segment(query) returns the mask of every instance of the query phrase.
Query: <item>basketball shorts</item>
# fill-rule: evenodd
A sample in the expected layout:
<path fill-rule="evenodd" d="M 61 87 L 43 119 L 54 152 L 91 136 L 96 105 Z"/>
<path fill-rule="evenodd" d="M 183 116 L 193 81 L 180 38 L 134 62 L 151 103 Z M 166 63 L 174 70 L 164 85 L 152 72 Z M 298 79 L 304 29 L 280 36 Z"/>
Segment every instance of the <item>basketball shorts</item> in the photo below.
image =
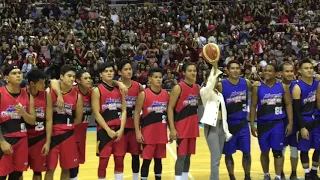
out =
<path fill-rule="evenodd" d="M 313 148 L 313 149 L 318 150 L 320 150 L 320 127 L 317 123 L 320 121 L 318 120 L 313 120 L 312 122 L 306 123 L 306 128 L 308 129 L 309 133 L 309 140 L 305 139 L 302 138 L 300 133 L 299 131 L 297 135 L 298 141 L 298 150 L 301 151 L 308 151 Z"/>
<path fill-rule="evenodd" d="M 283 120 L 279 120 L 274 122 L 258 123 L 257 125 L 258 133 L 258 140 L 261 152 L 265 152 L 271 150 L 269 149 L 276 150 L 283 150 L 284 146 L 285 135 L 284 124 Z"/>
<path fill-rule="evenodd" d="M 127 152 L 133 155 L 139 155 L 140 153 L 140 144 L 137 142 L 136 137 L 135 130 L 133 129 L 125 129 L 124 135 L 126 148 L 126 152 Z"/>
<path fill-rule="evenodd" d="M 196 138 L 183 138 L 181 139 L 177 139 L 177 155 L 179 156 L 183 156 L 191 154 L 195 154 L 196 150 Z"/>
<path fill-rule="evenodd" d="M 244 153 L 250 153 L 251 144 L 251 136 L 249 128 L 249 126 L 247 125 L 243 127 L 237 133 L 233 134 L 232 138 L 227 142 L 225 142 L 223 150 L 223 154 L 230 155 L 234 154 L 238 149 Z M 248 124 L 247 122 L 246 124 Z"/>
<path fill-rule="evenodd" d="M 154 158 L 166 158 L 166 144 L 142 144 L 142 151 L 141 156 L 143 159 L 152 160 Z"/>
<path fill-rule="evenodd" d="M 86 149 L 86 140 L 87 130 L 88 124 L 86 123 L 82 123 L 76 126 L 74 131 L 77 147 L 78 152 L 79 156 L 79 164 L 83 164 L 85 163 Z"/>
<path fill-rule="evenodd" d="M 60 165 L 62 169 L 69 169 L 77 167 L 79 164 L 78 152 L 77 149 L 76 142 L 73 130 L 65 132 L 62 134 L 52 136 L 51 140 L 50 151 L 48 155 L 47 156 L 47 168 L 48 170 L 52 170 L 56 169 L 59 160 Z"/>
<path fill-rule="evenodd" d="M 123 135 L 119 141 L 115 141 L 115 139 L 110 138 L 107 133 L 104 129 L 100 129 L 97 133 L 97 150 L 96 154 L 98 157 L 107 158 L 111 156 L 111 155 L 118 156 L 125 156 L 126 152 L 126 143 L 125 138 Z"/>
<path fill-rule="evenodd" d="M 30 168 L 34 171 L 37 172 L 42 172 L 46 171 L 46 156 L 43 156 L 41 151 L 43 147 L 46 142 L 46 134 L 44 133 L 40 135 L 35 137 L 33 137 L 28 139 L 29 151 L 29 156 L 28 156 Z"/>
<path fill-rule="evenodd" d="M 26 137 L 11 137 L 9 138 L 5 137 L 5 140 L 12 146 L 13 152 L 12 154 L 5 154 L 0 150 L 0 176 L 5 176 L 9 174 L 14 171 L 26 171 L 28 168 L 28 138 Z"/>

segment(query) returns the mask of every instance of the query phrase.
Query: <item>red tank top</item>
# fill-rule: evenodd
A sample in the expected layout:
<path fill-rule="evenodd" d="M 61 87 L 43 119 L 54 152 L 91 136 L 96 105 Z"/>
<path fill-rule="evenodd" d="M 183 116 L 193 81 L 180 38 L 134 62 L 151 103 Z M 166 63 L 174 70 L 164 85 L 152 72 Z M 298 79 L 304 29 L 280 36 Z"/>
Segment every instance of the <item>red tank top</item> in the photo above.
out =
<path fill-rule="evenodd" d="M 184 82 L 181 82 L 177 84 L 181 87 L 181 92 L 177 102 L 175 108 L 174 120 L 176 129 L 178 133 L 178 137 L 181 138 L 190 138 L 199 137 L 199 129 L 198 125 L 199 121 L 198 116 L 198 104 L 199 92 L 199 88 L 197 84 L 193 84 L 192 87 Z"/>
<path fill-rule="evenodd" d="M 38 95 L 35 97 L 34 98 L 34 105 L 36 116 L 36 120 L 35 125 L 28 125 L 27 123 L 28 136 L 31 137 L 37 136 L 42 134 L 45 133 L 45 116 L 47 99 L 46 96 L 46 91 L 39 91 Z"/>
<path fill-rule="evenodd" d="M 100 93 L 100 112 L 101 114 L 108 126 L 112 127 L 113 126 L 119 126 L 121 125 L 121 121 L 120 119 L 122 110 L 122 106 L 121 99 L 122 96 L 119 89 L 115 87 L 111 90 L 107 89 L 103 84 L 99 84 L 98 86 Z M 97 129 L 98 130 L 102 129 L 101 128 L 98 124 Z"/>
<path fill-rule="evenodd" d="M 1 111 L 0 123 L 2 134 L 6 137 L 23 137 L 27 136 L 27 131 L 25 122 L 23 118 L 19 115 L 17 113 L 15 109 L 15 106 L 19 103 L 23 106 L 26 111 L 28 112 L 30 102 L 28 93 L 25 90 L 21 89 L 21 91 L 18 97 L 14 98 L 7 90 L 5 86 L 1 87 L 0 88 L 1 97 L 0 104 L 0 113 Z"/>
<path fill-rule="evenodd" d="M 63 109 L 59 109 L 56 103 L 57 103 L 57 96 L 51 88 L 51 93 L 53 105 L 53 130 L 54 134 L 59 134 L 74 129 L 74 122 L 76 106 L 77 102 L 78 92 L 74 89 L 72 88 L 69 92 L 63 95 L 63 99 L 65 104 Z"/>
<path fill-rule="evenodd" d="M 145 144 L 165 144 L 168 142 L 167 131 L 167 109 L 169 98 L 168 92 L 164 90 L 161 90 L 159 94 L 154 93 L 150 88 L 146 88 L 148 89 L 144 90 L 145 94 L 145 99 L 143 104 L 142 113 L 141 128 L 142 136 L 143 134 Z"/>
<path fill-rule="evenodd" d="M 138 82 L 134 81 L 132 81 L 132 85 L 131 86 L 128 90 L 128 93 L 126 97 L 127 107 L 127 118 L 125 128 L 134 128 L 133 116 L 134 116 L 135 105 L 138 94 L 139 96 L 140 90 L 140 86 Z"/>
<path fill-rule="evenodd" d="M 92 114 L 91 99 L 92 89 L 90 88 L 88 89 L 88 93 L 86 94 L 85 95 L 80 92 L 78 86 L 74 86 L 74 89 L 81 95 L 83 102 L 83 114 L 82 123 L 88 124 L 90 120 L 91 114 Z"/>

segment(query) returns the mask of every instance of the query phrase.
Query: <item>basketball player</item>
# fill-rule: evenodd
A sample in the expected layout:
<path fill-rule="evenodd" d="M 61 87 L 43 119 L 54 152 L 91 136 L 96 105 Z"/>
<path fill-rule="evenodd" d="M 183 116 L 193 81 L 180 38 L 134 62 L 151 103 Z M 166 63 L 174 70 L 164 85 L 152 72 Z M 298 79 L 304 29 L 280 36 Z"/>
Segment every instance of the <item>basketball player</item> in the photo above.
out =
<path fill-rule="evenodd" d="M 162 168 L 162 158 L 166 158 L 166 143 L 168 142 L 167 131 L 167 109 L 169 98 L 168 92 L 162 89 L 162 77 L 163 75 L 161 69 L 157 68 L 149 69 L 148 80 L 150 83 L 150 88 L 146 89 L 140 93 L 137 99 L 136 104 L 134 115 L 134 122 L 136 134 L 137 141 L 142 144 L 142 152 L 141 156 L 143 160 L 143 163 L 141 169 L 141 180 L 145 180 L 148 178 L 149 168 L 152 159 L 154 159 L 154 166 L 155 180 L 161 180 Z M 142 110 L 141 125 L 141 130 L 140 127 L 140 113 Z M 155 136 L 155 132 L 157 133 Z"/>
<path fill-rule="evenodd" d="M 127 118 L 125 127 L 124 136 L 126 143 L 126 152 L 127 152 L 131 153 L 132 159 L 132 164 L 133 180 L 138 180 L 139 176 L 139 172 L 140 162 L 139 158 L 140 148 L 140 144 L 137 142 L 135 133 L 134 128 L 133 116 L 137 97 L 142 90 L 144 89 L 141 84 L 135 81 L 131 80 L 133 74 L 132 69 L 132 67 L 129 61 L 123 61 L 118 64 L 119 75 L 121 76 L 121 80 L 124 85 L 128 88 L 128 92 L 126 97 L 127 109 Z"/>
<path fill-rule="evenodd" d="M 293 88 L 292 96 L 293 98 L 293 105 L 295 114 L 299 127 L 299 132 L 297 133 L 298 139 L 298 150 L 300 150 L 300 160 L 304 170 L 306 180 L 312 180 L 319 179 L 317 175 L 317 171 L 319 158 L 320 148 L 320 132 L 319 127 L 317 122 L 314 118 L 314 114 L 316 110 L 316 94 L 318 83 L 313 77 L 313 73 L 314 71 L 312 62 L 309 60 L 304 60 L 299 63 L 299 70 L 301 74 L 301 78 L 296 84 Z M 312 159 L 312 167 L 310 173 L 309 166 L 309 157 L 308 153 L 311 148 L 315 149 Z"/>
<path fill-rule="evenodd" d="M 86 141 L 86 137 L 88 125 L 90 120 L 92 111 L 91 108 L 91 93 L 92 81 L 90 73 L 82 69 L 81 69 L 77 71 L 75 76 L 77 85 L 73 87 L 81 96 L 83 101 L 83 111 L 82 122 L 79 124 L 75 126 L 74 132 L 76 140 L 78 152 L 79 154 L 79 164 L 84 164 L 85 160 Z M 73 180 L 77 180 L 78 175 L 79 171 L 79 166 L 74 168 L 70 169 L 70 179 Z M 56 92 L 60 92 L 59 81 L 57 80 L 51 80 L 51 85 L 52 89 Z"/>
<path fill-rule="evenodd" d="M 97 156 L 99 157 L 98 176 L 99 180 L 105 180 L 106 176 L 106 168 L 107 168 L 110 157 L 113 153 L 115 166 L 114 170 L 115 176 L 115 180 L 123 180 L 124 158 L 126 152 L 125 145 L 125 138 L 122 138 L 126 122 L 127 115 L 126 110 L 125 94 L 121 94 L 120 89 L 113 86 L 113 77 L 114 79 L 115 68 L 113 64 L 108 62 L 103 64 L 99 67 L 99 71 L 102 83 L 98 85 L 98 88 L 93 89 L 92 94 L 92 108 L 94 116 L 98 124 L 97 129 Z"/>
<path fill-rule="evenodd" d="M 290 180 L 297 180 L 297 175 L 296 173 L 298 161 L 297 138 L 296 140 L 296 123 L 294 119 L 293 120 L 293 125 L 292 132 L 285 140 L 283 154 L 285 154 L 285 150 L 288 145 L 290 146 L 290 155 L 291 169 L 292 171 L 290 176 Z M 282 83 L 287 86 L 289 87 L 290 94 L 292 94 L 292 92 L 293 88 L 297 81 L 295 80 L 294 79 L 294 67 L 292 64 L 288 63 L 282 63 L 280 66 L 280 70 L 282 78 Z M 281 177 L 282 179 L 286 179 L 284 173 L 285 172 L 282 172 Z M 286 117 L 285 121 L 285 125 L 289 124 L 288 123 L 288 119 Z"/>
<path fill-rule="evenodd" d="M 227 65 L 227 71 L 228 77 L 217 84 L 217 88 L 223 95 L 227 110 L 227 116 L 229 131 L 233 136 L 229 141 L 224 144 L 223 154 L 225 154 L 225 161 L 227 169 L 229 174 L 230 180 L 235 180 L 234 171 L 234 161 L 232 156 L 237 150 L 241 150 L 243 154 L 242 160 L 242 164 L 245 174 L 245 180 L 251 180 L 250 173 L 251 166 L 250 143 L 250 131 L 247 119 L 248 111 L 247 104 L 248 106 L 248 91 L 251 90 L 251 81 L 241 78 L 240 79 L 241 67 L 239 62 L 232 60 Z"/>
<path fill-rule="evenodd" d="M 292 105 L 291 101 L 290 94 L 288 87 L 279 82 L 276 81 L 276 76 L 277 68 L 273 65 L 267 65 L 263 71 L 265 81 L 258 87 L 254 87 L 252 93 L 252 99 L 250 111 L 251 132 L 254 137 L 258 137 L 259 144 L 261 151 L 260 161 L 264 172 L 264 180 L 270 180 L 269 167 L 269 155 L 270 147 L 272 150 L 275 163 L 275 169 L 276 175 L 275 180 L 281 180 L 281 173 L 283 169 L 283 152 L 282 154 L 284 140 L 286 135 L 290 135 L 292 128 Z M 284 125 L 284 119 L 287 115 L 289 123 L 285 129 Z M 257 121 L 258 131 L 254 125 L 256 114 L 257 112 Z"/>
<path fill-rule="evenodd" d="M 22 176 L 22 172 L 27 170 L 28 166 L 28 144 L 26 124 L 35 125 L 35 120 L 34 101 L 33 97 L 28 95 L 28 94 L 25 90 L 21 90 L 20 85 L 23 79 L 23 75 L 20 69 L 16 66 L 8 65 L 3 72 L 4 78 L 7 82 L 7 86 L 0 87 L 0 110 L 1 114 L 0 119 L 0 145 L 1 149 L 0 154 L 0 180 L 5 180 L 9 174 L 9 180 L 18 180 Z"/>
<path fill-rule="evenodd" d="M 77 149 L 76 140 L 74 134 L 74 127 L 81 122 L 82 118 L 83 110 L 83 104 L 81 95 L 73 88 L 73 84 L 75 80 L 75 73 L 76 71 L 74 67 L 70 65 L 65 65 L 61 67 L 60 74 L 60 85 L 61 91 L 63 95 L 64 105 L 63 109 L 58 108 L 57 103 L 57 95 L 51 87 L 50 93 L 52 97 L 53 107 L 53 126 L 51 142 L 50 147 L 50 151 L 47 157 L 47 171 L 45 177 L 46 180 L 53 180 L 54 172 L 56 168 L 58 163 L 58 158 L 61 168 L 61 180 L 69 180 L 70 176 L 69 169 L 77 167 L 79 163 L 79 159 Z"/>
<path fill-rule="evenodd" d="M 195 63 L 186 62 L 182 67 L 184 77 L 184 81 L 181 82 L 174 86 L 171 92 L 170 97 L 168 109 L 168 118 L 170 129 L 170 140 L 177 140 L 177 154 L 178 156 L 175 165 L 175 180 L 187 180 L 190 166 L 190 160 L 191 154 L 195 154 L 196 146 L 196 138 L 199 137 L 199 129 L 198 108 L 199 88 L 196 82 L 197 71 Z"/>
<path fill-rule="evenodd" d="M 52 130 L 52 119 L 53 115 L 52 108 L 52 99 L 50 94 L 45 91 L 45 82 L 47 77 L 45 73 L 38 69 L 34 69 L 29 71 L 26 77 L 28 81 L 28 85 L 26 89 L 28 93 L 34 97 L 34 105 L 36 116 L 36 120 L 35 125 L 27 125 L 28 138 L 29 150 L 29 164 L 34 173 L 33 176 L 33 180 L 42 180 L 42 172 L 46 172 L 46 157 L 50 149 L 51 138 Z"/>

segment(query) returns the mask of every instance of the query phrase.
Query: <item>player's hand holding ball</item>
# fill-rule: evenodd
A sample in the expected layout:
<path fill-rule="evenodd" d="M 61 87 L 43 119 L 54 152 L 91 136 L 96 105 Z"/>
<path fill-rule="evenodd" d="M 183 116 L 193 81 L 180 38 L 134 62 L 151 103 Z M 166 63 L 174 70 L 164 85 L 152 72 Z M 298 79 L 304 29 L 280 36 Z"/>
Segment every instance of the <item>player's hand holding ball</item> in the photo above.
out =
<path fill-rule="evenodd" d="M 214 43 L 209 43 L 207 44 L 203 47 L 202 56 L 207 63 L 214 65 L 216 68 L 218 63 L 218 62 L 220 58 L 220 49 L 218 45 Z"/>

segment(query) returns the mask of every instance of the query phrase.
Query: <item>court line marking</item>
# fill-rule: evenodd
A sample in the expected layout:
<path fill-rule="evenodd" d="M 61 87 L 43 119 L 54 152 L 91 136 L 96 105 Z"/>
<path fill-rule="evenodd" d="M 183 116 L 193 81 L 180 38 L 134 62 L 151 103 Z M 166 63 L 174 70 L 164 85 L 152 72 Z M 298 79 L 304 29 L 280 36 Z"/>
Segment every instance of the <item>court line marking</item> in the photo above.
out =
<path fill-rule="evenodd" d="M 177 160 L 177 156 L 169 145 L 170 144 L 166 144 L 166 146 L 168 150 L 174 159 Z M 191 180 L 195 180 L 195 179 L 189 171 L 188 176 Z"/>

